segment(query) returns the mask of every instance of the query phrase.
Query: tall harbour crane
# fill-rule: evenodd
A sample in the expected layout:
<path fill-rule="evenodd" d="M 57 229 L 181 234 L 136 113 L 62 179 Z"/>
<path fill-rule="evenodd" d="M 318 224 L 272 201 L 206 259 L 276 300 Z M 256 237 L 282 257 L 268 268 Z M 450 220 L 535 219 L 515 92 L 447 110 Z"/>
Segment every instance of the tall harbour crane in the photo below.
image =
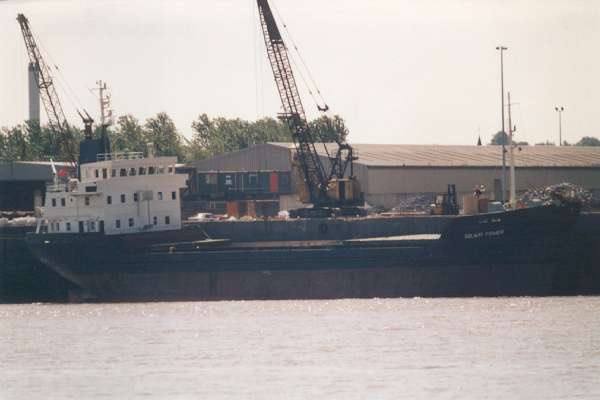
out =
<path fill-rule="evenodd" d="M 34 37 L 30 29 L 28 19 L 22 14 L 18 14 L 17 19 L 21 28 L 25 44 L 30 61 L 34 66 L 39 74 L 38 85 L 41 97 L 51 130 L 57 135 L 59 144 L 67 157 L 67 161 L 74 166 L 77 164 L 77 144 L 67 121 L 62 107 L 48 66 L 44 60 L 37 45 Z M 91 124 L 93 121 L 86 112 L 87 118 L 83 121 L 86 125 L 86 131 L 91 130 Z"/>
<path fill-rule="evenodd" d="M 341 139 L 337 140 L 335 153 L 329 156 L 329 168 L 325 167 L 316 148 L 315 137 L 309 126 L 294 75 L 292 70 L 288 51 L 267 0 L 257 0 L 260 21 L 268 57 L 282 105 L 283 111 L 277 117 L 286 122 L 291 132 L 300 171 L 308 192 L 307 198 L 301 200 L 312 203 L 315 207 L 296 210 L 289 213 L 301 216 L 327 216 L 338 213 L 345 214 L 359 214 L 364 212 L 356 206 L 364 205 L 363 197 L 359 189 L 358 181 L 353 175 L 353 161 L 357 159 L 351 146 Z M 329 110 L 327 106 L 317 108 L 323 112 Z"/>

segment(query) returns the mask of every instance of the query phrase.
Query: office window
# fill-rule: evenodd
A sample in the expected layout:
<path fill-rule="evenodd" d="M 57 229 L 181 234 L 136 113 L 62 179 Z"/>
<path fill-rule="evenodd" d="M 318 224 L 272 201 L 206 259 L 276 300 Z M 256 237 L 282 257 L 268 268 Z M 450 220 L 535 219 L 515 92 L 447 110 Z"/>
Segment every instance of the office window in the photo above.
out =
<path fill-rule="evenodd" d="M 129 218 L 128 222 L 129 226 L 129 227 L 133 227 L 134 225 L 134 220 L 133 218 Z"/>
<path fill-rule="evenodd" d="M 72 223 L 68 222 L 66 224 L 66 229 L 67 231 L 71 231 L 71 224 Z"/>
<path fill-rule="evenodd" d="M 56 199 L 54 198 L 51 199 L 52 205 L 52 207 L 56 207 Z"/>
<path fill-rule="evenodd" d="M 162 192 L 158 192 L 158 200 L 163 200 L 163 194 Z"/>
<path fill-rule="evenodd" d="M 165 216 L 165 224 L 168 225 L 170 224 L 170 218 L 169 216 Z"/>
<path fill-rule="evenodd" d="M 133 201 L 136 202 L 138 201 L 138 194 L 136 191 L 133 195 Z"/>
<path fill-rule="evenodd" d="M 157 217 L 155 215 L 153 218 L 153 224 L 156 225 L 157 225 L 158 221 Z"/>
<path fill-rule="evenodd" d="M 89 206 L 90 204 L 90 200 L 89 196 L 85 196 L 84 201 L 85 206 Z"/>
<path fill-rule="evenodd" d="M 115 223 L 115 227 L 118 229 L 121 228 L 121 223 L 120 219 L 116 219 Z"/>
<path fill-rule="evenodd" d="M 119 175 L 122 177 L 127 176 L 127 172 L 125 168 L 121 168 L 120 171 Z"/>
<path fill-rule="evenodd" d="M 121 203 L 125 203 L 126 202 L 126 198 L 125 194 L 121 194 L 120 199 L 121 199 Z"/>
<path fill-rule="evenodd" d="M 172 191 L 171 194 L 172 200 L 176 200 L 177 196 L 176 195 L 176 191 Z"/>
<path fill-rule="evenodd" d="M 110 196 L 107 196 L 107 204 L 112 204 L 112 196 L 108 195 Z"/>

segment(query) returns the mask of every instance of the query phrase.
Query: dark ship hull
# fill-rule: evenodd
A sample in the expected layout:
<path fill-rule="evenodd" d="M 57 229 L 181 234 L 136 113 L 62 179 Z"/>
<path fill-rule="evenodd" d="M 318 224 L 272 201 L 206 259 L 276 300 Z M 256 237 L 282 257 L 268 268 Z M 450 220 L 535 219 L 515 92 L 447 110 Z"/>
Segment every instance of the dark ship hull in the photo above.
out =
<path fill-rule="evenodd" d="M 293 240 L 267 241 L 238 241 L 221 238 L 207 240 L 196 228 L 157 234 L 141 234 L 110 236 L 95 234 L 30 234 L 27 239 L 32 250 L 44 263 L 81 288 L 83 294 L 93 299 L 108 301 L 139 300 L 305 299 L 314 298 L 445 296 L 549 295 L 560 294 L 592 294 L 600 285 L 600 275 L 597 268 L 573 261 L 571 231 L 579 212 L 576 207 L 547 206 L 500 213 L 455 217 L 450 220 L 440 235 L 423 235 L 377 238 L 374 232 L 366 237 L 330 239 L 299 235 Z M 402 216 L 393 222 L 402 225 Z"/>

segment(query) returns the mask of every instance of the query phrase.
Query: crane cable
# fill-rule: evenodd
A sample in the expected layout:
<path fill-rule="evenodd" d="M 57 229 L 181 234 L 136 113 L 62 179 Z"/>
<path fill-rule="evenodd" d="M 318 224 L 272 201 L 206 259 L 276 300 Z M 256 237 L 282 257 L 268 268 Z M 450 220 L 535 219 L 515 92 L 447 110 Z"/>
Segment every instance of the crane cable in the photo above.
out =
<path fill-rule="evenodd" d="M 46 63 L 47 67 L 53 72 L 55 72 L 52 77 L 54 82 L 58 83 L 71 106 L 78 112 L 82 109 L 84 109 L 83 104 L 81 100 L 73 89 L 53 58 L 41 41 L 39 36 L 29 27 L 34 37 L 42 55 L 46 59 L 50 61 L 50 63 Z"/>
<path fill-rule="evenodd" d="M 321 92 L 311 71 L 306 63 L 285 22 L 280 13 L 278 8 L 273 0 L 271 2 L 279 20 L 280 20 L 283 26 L 287 36 L 289 38 L 295 52 L 298 56 L 302 65 L 306 71 L 311 82 L 313 87 L 318 95 L 323 105 L 321 108 L 319 102 L 313 93 L 310 86 L 305 79 L 302 73 L 302 69 L 297 65 L 292 56 L 292 61 L 297 68 L 297 70 L 299 73 L 310 94 L 318 108 L 322 112 L 326 112 L 329 108 Z"/>

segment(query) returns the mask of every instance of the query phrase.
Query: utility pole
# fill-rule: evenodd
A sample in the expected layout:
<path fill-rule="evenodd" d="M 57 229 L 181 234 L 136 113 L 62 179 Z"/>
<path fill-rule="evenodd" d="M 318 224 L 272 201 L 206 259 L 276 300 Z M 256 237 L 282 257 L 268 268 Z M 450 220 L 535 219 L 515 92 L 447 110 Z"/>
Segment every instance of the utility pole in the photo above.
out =
<path fill-rule="evenodd" d="M 513 132 L 517 129 L 515 128 L 513 129 L 511 118 L 511 107 L 510 92 L 508 92 L 508 115 L 509 133 L 509 137 L 510 165 L 510 204 L 512 209 L 515 209 L 516 205 L 516 183 L 515 172 L 514 151 Z"/>
<path fill-rule="evenodd" d="M 502 124 L 501 122 L 502 130 L 502 164 L 501 195 L 501 202 L 504 203 L 505 201 L 506 185 L 506 154 L 505 141 L 506 135 L 505 128 L 504 105 L 504 92 L 503 69 L 503 52 L 509 48 L 502 46 L 497 46 L 496 49 L 500 51 L 500 58 L 501 80 L 501 112 Z"/>
<path fill-rule="evenodd" d="M 562 106 L 555 106 L 555 110 L 558 112 L 559 120 L 559 146 L 562 146 L 562 112 L 564 111 L 564 107 Z"/>

